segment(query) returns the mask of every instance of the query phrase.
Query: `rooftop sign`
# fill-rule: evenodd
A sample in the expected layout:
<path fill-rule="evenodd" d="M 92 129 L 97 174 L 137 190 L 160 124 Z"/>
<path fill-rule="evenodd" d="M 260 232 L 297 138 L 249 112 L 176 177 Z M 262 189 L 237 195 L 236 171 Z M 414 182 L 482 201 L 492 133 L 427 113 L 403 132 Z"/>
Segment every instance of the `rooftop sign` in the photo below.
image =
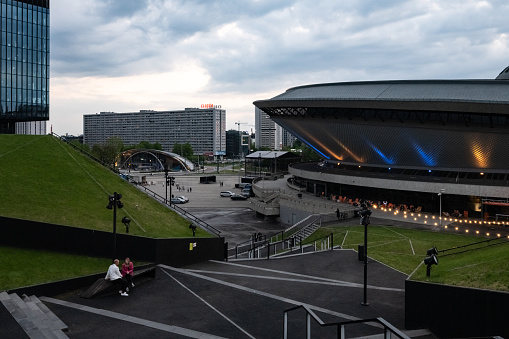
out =
<path fill-rule="evenodd" d="M 201 108 L 204 109 L 212 108 L 219 109 L 221 108 L 221 105 L 207 104 L 201 104 Z"/>

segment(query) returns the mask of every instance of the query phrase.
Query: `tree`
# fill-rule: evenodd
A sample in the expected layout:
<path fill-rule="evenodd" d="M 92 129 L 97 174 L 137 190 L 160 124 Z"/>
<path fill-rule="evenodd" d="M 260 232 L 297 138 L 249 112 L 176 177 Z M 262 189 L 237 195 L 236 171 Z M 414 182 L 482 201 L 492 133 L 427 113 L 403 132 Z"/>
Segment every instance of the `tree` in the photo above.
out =
<path fill-rule="evenodd" d="M 191 145 L 189 143 L 181 144 L 177 143 L 173 145 L 172 152 L 180 155 L 185 158 L 189 158 L 190 157 L 194 154 L 194 152 Z"/>
<path fill-rule="evenodd" d="M 118 137 L 112 137 L 107 139 L 106 143 L 104 145 L 96 144 L 92 146 L 91 153 L 97 158 L 103 162 L 109 165 L 114 165 L 118 158 L 124 147 L 122 139 Z"/>

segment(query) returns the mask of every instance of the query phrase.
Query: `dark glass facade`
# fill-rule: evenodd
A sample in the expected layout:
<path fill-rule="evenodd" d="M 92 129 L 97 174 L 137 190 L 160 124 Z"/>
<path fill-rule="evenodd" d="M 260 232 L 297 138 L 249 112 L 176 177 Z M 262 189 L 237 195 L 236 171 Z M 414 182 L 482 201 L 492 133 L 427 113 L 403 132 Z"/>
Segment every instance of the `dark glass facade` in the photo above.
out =
<path fill-rule="evenodd" d="M 484 172 L 509 173 L 509 159 L 506 146 L 509 142 L 509 118 L 504 114 L 481 114 L 449 112 L 389 111 L 363 109 L 333 110 L 326 108 L 302 108 L 279 108 L 291 112 L 296 112 L 292 115 L 273 115 L 271 119 L 285 128 L 320 154 L 324 160 L 334 163 L 391 168 L 405 168 L 467 172 Z M 306 112 L 305 117 L 299 112 Z"/>
<path fill-rule="evenodd" d="M 49 34 L 49 0 L 0 0 L 0 42 L 1 50 L 0 59 L 1 65 L 0 82 L 0 133 L 15 133 L 15 122 L 40 121 L 49 120 L 49 49 L 50 45 Z"/>

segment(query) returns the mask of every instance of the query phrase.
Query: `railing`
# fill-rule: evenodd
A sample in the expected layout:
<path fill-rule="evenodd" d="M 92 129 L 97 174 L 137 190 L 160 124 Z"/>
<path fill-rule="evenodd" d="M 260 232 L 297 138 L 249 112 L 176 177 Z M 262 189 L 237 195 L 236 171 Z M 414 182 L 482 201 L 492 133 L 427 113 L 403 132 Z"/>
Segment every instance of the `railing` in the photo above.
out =
<path fill-rule="evenodd" d="M 169 207 L 173 208 L 175 210 L 180 214 L 192 221 L 202 228 L 209 231 L 213 233 L 219 237 L 221 232 L 217 229 L 190 213 L 176 205 L 171 203 L 171 200 L 166 199 L 157 193 L 144 186 L 137 186 L 141 189 L 145 190 L 145 193 L 150 196 Z"/>
<path fill-rule="evenodd" d="M 278 239 L 284 240 L 285 236 L 288 237 L 293 234 L 296 234 L 301 230 L 313 224 L 318 220 L 322 221 L 321 220 L 321 215 L 319 214 L 312 214 L 301 220 L 283 231 L 277 233 L 271 236 L 270 239 L 274 242 L 280 240 Z M 313 219 L 312 222 L 308 220 Z"/>
<path fill-rule="evenodd" d="M 148 196 L 147 190 L 150 194 L 150 195 L 160 202 L 172 208 L 177 211 L 188 219 L 192 221 L 202 228 L 211 232 L 219 237 L 221 232 L 215 228 L 204 221 L 198 218 L 192 214 L 174 204 L 168 203 L 168 200 L 158 194 L 147 188 L 143 186 L 137 186 L 144 189 Z M 112 168 L 91 154 L 85 151 L 72 143 L 68 141 L 63 137 L 59 136 L 53 132 L 52 135 L 58 138 L 74 148 L 74 149 L 78 150 L 100 164 L 118 174 L 118 171 Z"/>
<path fill-rule="evenodd" d="M 91 159 L 97 162 L 115 173 L 119 173 L 116 169 L 111 167 L 111 165 L 104 162 L 96 157 L 90 153 L 84 150 L 71 142 L 70 142 L 64 137 L 52 132 L 51 135 L 58 138 L 83 154 L 87 156 Z"/>
<path fill-rule="evenodd" d="M 445 253 L 441 256 L 446 256 L 458 254 L 476 250 L 482 249 L 493 246 L 505 244 L 509 244 L 509 241 L 504 238 L 494 238 L 477 242 L 460 246 L 450 248 L 438 251 L 438 253 Z M 474 247 L 473 246 L 479 245 L 484 243 L 484 246 Z M 455 251 L 456 252 L 448 253 L 451 251 Z"/>
<path fill-rule="evenodd" d="M 365 319 L 330 323 L 324 323 L 310 308 L 305 305 L 301 305 L 285 310 L 284 313 L 284 339 L 288 339 L 288 313 L 295 310 L 302 308 L 306 311 L 306 338 L 311 339 L 311 318 L 321 327 L 337 327 L 337 338 L 346 339 L 346 331 L 345 327 L 349 325 L 365 323 L 379 323 L 383 329 L 384 337 L 386 339 L 390 339 L 393 333 L 397 338 L 410 339 L 410 338 L 381 317 L 369 319 Z"/>
<path fill-rule="evenodd" d="M 507 214 L 496 214 L 496 220 L 497 222 L 499 217 L 503 217 L 506 219 L 504 220 L 509 220 L 509 215 Z"/>
<path fill-rule="evenodd" d="M 328 250 L 332 250 L 334 246 L 334 234 L 332 233 L 328 235 L 321 238 L 315 239 L 314 240 L 302 243 L 302 246 L 311 245 L 313 245 L 314 249 L 314 251 L 316 251 L 321 250 L 319 251 Z M 319 250 L 317 245 L 321 245 Z"/>
<path fill-rule="evenodd" d="M 265 258 L 270 259 L 271 256 L 282 255 L 288 252 L 293 253 L 296 249 L 301 253 L 309 251 L 311 247 L 314 248 L 310 251 L 317 251 L 332 250 L 334 241 L 333 238 L 333 233 L 328 235 L 308 242 L 303 242 L 301 237 L 297 234 L 285 239 L 277 241 L 272 241 L 268 240 L 264 237 L 239 244 L 235 248 L 235 259 L 238 259 L 238 255 L 247 255 L 247 258 L 252 259 L 256 259 Z M 228 256 L 234 256 L 232 254 Z"/>

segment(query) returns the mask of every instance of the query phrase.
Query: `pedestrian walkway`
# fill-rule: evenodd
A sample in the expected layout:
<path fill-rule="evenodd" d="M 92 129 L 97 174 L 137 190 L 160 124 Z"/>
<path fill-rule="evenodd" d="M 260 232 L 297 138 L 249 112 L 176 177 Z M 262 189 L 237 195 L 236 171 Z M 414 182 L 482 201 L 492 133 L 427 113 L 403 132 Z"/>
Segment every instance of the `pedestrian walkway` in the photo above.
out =
<path fill-rule="evenodd" d="M 354 250 L 334 250 L 267 260 L 233 261 L 210 261 L 182 268 L 159 265 L 156 278 L 132 289 L 129 298 L 121 298 L 116 293 L 91 299 L 80 298 L 77 292 L 51 298 L 43 297 L 39 298 L 69 327 L 67 334 L 70 338 L 93 338 L 97 339 L 118 337 L 129 338 L 281 338 L 283 334 L 283 314 L 285 310 L 298 305 L 305 305 L 326 322 L 332 322 L 382 317 L 400 330 L 404 330 L 404 283 L 407 276 L 375 261 L 369 262 L 367 295 L 369 306 L 363 306 L 363 266 Z M 303 337 L 306 323 L 304 311 L 300 310 L 289 314 L 289 333 L 291 338 Z M 383 332 L 379 325 L 369 323 L 345 328 L 347 337 L 360 337 L 379 334 Z M 313 338 L 336 338 L 336 328 L 321 328 L 314 322 L 311 328 Z M 415 331 L 407 333 L 412 337 L 429 336 L 428 331 Z"/>

